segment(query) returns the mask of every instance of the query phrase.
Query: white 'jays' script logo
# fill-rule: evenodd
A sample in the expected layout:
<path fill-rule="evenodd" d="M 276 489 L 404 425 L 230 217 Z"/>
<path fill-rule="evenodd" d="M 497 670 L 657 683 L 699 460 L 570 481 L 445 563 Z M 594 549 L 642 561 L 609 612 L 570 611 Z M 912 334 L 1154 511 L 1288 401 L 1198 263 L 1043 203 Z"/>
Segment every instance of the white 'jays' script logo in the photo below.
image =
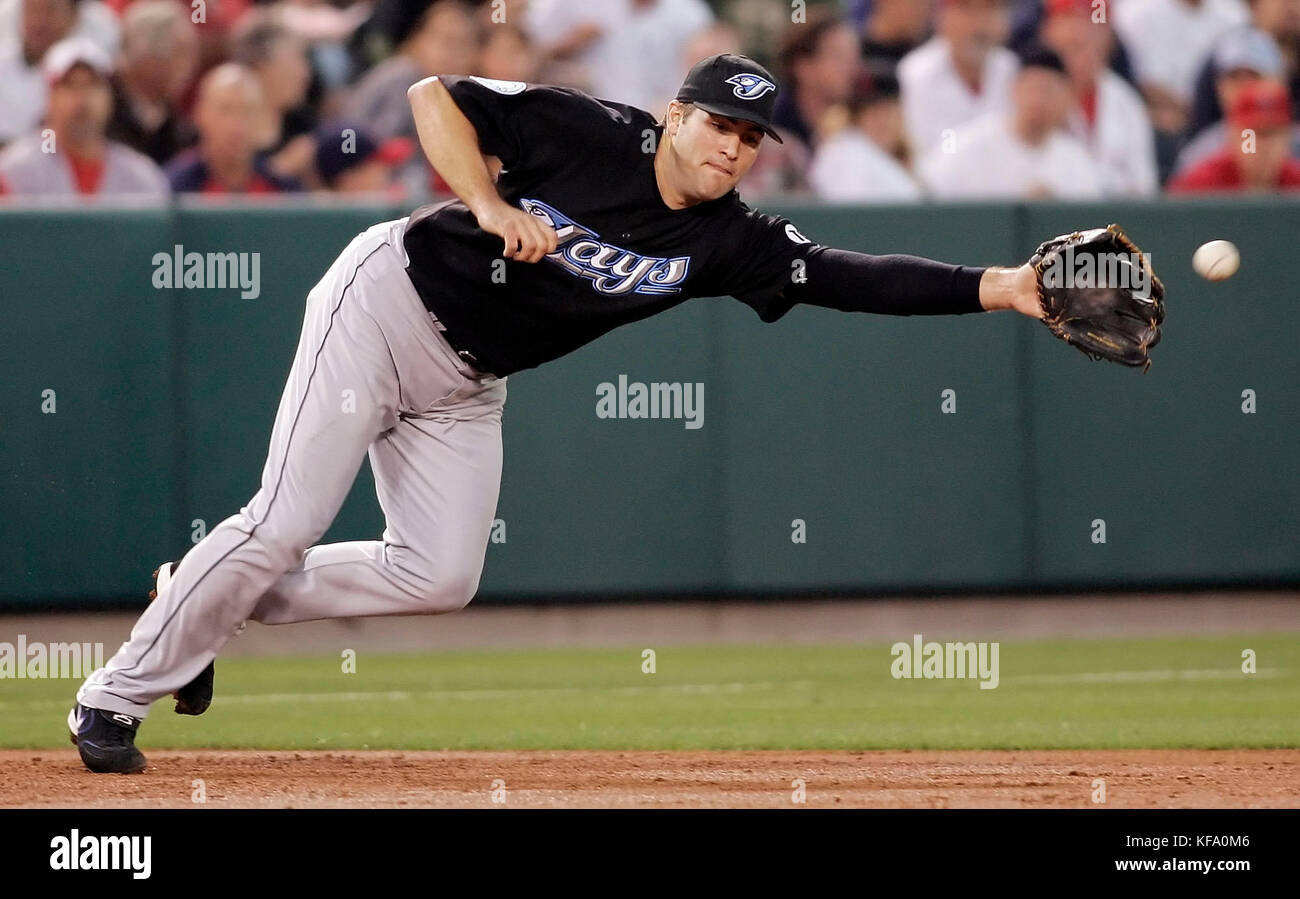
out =
<path fill-rule="evenodd" d="M 726 83 L 734 85 L 733 92 L 738 98 L 749 100 L 759 99 L 767 93 L 776 89 L 775 84 L 768 80 L 758 75 L 750 73 L 741 73 L 727 79 Z"/>
<path fill-rule="evenodd" d="M 680 293 L 691 261 L 689 256 L 667 258 L 646 256 L 600 241 L 597 233 L 578 224 L 547 204 L 531 199 L 520 199 L 523 210 L 541 219 L 554 228 L 557 234 L 557 250 L 546 257 L 573 274 L 590 280 L 597 291 L 611 295 L 625 295 L 630 293 L 665 295 Z"/>

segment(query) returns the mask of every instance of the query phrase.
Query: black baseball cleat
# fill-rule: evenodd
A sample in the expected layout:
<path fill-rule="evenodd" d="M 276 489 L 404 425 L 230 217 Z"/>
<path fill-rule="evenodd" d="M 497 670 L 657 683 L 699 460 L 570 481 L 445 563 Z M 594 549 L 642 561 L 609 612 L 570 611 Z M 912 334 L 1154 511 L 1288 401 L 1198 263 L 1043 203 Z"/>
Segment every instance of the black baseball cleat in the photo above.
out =
<path fill-rule="evenodd" d="M 89 708 L 77 704 L 68 714 L 70 737 L 86 767 L 93 773 L 141 773 L 146 767 L 146 758 L 133 744 L 141 719 L 125 714 Z"/>
<path fill-rule="evenodd" d="M 178 714 L 196 716 L 203 714 L 211 704 L 213 698 L 215 667 L 211 661 L 200 674 L 187 684 L 172 694 L 177 702 L 173 710 Z M 154 571 L 155 587 L 149 593 L 149 600 L 155 599 L 169 583 L 179 563 L 179 559 L 175 562 L 164 562 Z"/>

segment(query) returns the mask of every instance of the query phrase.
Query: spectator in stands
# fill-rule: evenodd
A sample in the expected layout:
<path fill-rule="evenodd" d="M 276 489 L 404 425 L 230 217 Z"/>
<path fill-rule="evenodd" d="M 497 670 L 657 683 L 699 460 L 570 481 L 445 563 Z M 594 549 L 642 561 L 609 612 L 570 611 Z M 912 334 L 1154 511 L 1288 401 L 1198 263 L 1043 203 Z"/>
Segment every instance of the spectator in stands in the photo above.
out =
<path fill-rule="evenodd" d="M 478 40 L 475 20 L 471 11 L 458 0 L 415 0 L 401 8 L 401 16 L 392 23 L 392 40 L 397 49 L 395 54 L 366 73 L 356 85 L 353 95 L 344 105 L 344 118 L 366 122 L 374 136 L 380 140 L 396 137 L 418 138 L 406 91 L 410 85 L 430 75 L 475 71 Z"/>
<path fill-rule="evenodd" d="M 489 24 L 483 30 L 483 40 L 479 55 L 478 72 L 484 77 L 507 81 L 536 82 L 541 63 L 540 54 L 527 33 L 520 26 L 505 23 Z"/>
<path fill-rule="evenodd" d="M 112 62 L 106 53 L 86 37 L 70 37 L 54 45 L 46 54 L 42 68 L 48 83 L 48 101 L 44 130 L 16 140 L 0 156 L 0 191 L 12 195 L 118 196 L 133 195 L 164 202 L 169 196 L 169 184 L 160 169 L 147 157 L 124 145 L 107 139 L 105 132 L 113 100 L 109 82 Z"/>
<path fill-rule="evenodd" d="M 906 55 L 926 41 L 930 33 L 931 6 L 928 0 L 874 0 L 861 28 L 861 49 L 863 65 L 871 75 L 896 76 L 897 66 Z"/>
<path fill-rule="evenodd" d="M 315 132 L 315 169 L 320 185 L 325 189 L 338 193 L 387 193 L 389 200 L 398 201 L 402 198 L 402 187 L 396 178 L 396 173 L 413 155 L 416 143 L 406 138 L 392 138 L 380 143 L 361 124 L 343 121 L 323 124 Z"/>
<path fill-rule="evenodd" d="M 708 27 L 698 32 L 686 43 L 678 63 L 678 83 L 684 80 L 686 75 L 696 62 L 710 56 L 727 53 L 738 55 L 744 55 L 744 47 L 739 33 L 735 27 L 723 21 L 716 21 Z M 661 110 L 651 110 L 657 113 Z"/>
<path fill-rule="evenodd" d="M 793 135 L 811 150 L 825 125 L 826 115 L 849 100 L 860 65 L 858 38 L 848 23 L 825 13 L 816 15 L 810 12 L 808 22 L 789 26 L 780 53 L 780 67 L 783 73 L 784 82 L 773 112 L 773 122 L 780 129 Z"/>
<path fill-rule="evenodd" d="M 1009 19 L 1006 0 L 940 0 L 936 36 L 905 57 L 897 67 L 901 86 L 904 120 L 910 139 L 918 153 L 928 153 L 940 145 L 942 138 L 984 114 L 1005 112 L 1011 107 L 1011 89 L 1017 67 L 1015 54 L 1003 46 L 1009 35 Z"/>
<path fill-rule="evenodd" d="M 97 0 L 74 0 L 74 24 L 63 36 L 78 36 L 88 38 L 113 58 L 119 49 L 120 32 L 119 9 L 115 7 L 113 2 L 101 2 Z M 0 0 L 0 44 L 20 39 L 26 27 L 23 22 L 29 18 L 46 20 L 46 13 L 28 0 Z M 46 39 L 46 49 L 53 44 Z"/>
<path fill-rule="evenodd" d="M 678 65 L 688 42 L 713 22 L 712 12 L 705 0 L 531 0 L 526 9 L 525 26 L 547 59 L 570 63 L 567 71 L 559 70 L 560 77 L 601 97 L 661 114 L 680 86 Z"/>
<path fill-rule="evenodd" d="M 1008 46 L 1017 53 L 1025 48 L 1042 42 L 1041 34 L 1043 23 L 1047 16 L 1048 0 L 1012 0 L 1012 28 Z M 1111 26 L 1111 54 L 1106 65 L 1133 87 L 1137 86 L 1128 52 L 1123 42 L 1114 35 L 1113 18 L 1110 14 L 1113 0 L 1102 2 L 1090 0 L 1091 18 L 1095 23 Z M 1131 2 L 1142 2 L 1142 0 L 1131 0 Z"/>
<path fill-rule="evenodd" d="M 258 150 L 268 154 L 268 166 L 280 176 L 300 179 L 312 168 L 315 148 L 312 132 L 316 124 L 314 111 L 305 103 L 312 73 L 305 42 L 288 28 L 275 13 L 253 10 L 236 26 L 231 45 L 231 60 L 246 67 L 260 79 L 267 117 Z"/>
<path fill-rule="evenodd" d="M 1112 197 L 1153 195 L 1159 189 L 1153 129 L 1141 96 L 1118 75 L 1106 67 L 1114 43 L 1109 23 L 1094 20 L 1092 0 L 1048 0 L 1041 33 L 1043 44 L 1060 55 L 1072 84 L 1075 102 L 1067 120 L 1067 128 L 1086 148 L 1100 177 L 1103 194 Z"/>
<path fill-rule="evenodd" d="M 120 68 L 113 81 L 113 112 L 108 131 L 109 136 L 132 147 L 163 166 L 193 141 L 193 127 L 181 115 L 178 108 L 179 101 L 194 75 L 197 47 L 197 33 L 184 7 L 172 0 L 147 0 L 130 5 L 123 17 Z"/>
<path fill-rule="evenodd" d="M 1255 80 L 1241 88 L 1229 108 L 1229 128 L 1225 130 L 1224 145 L 1219 151 L 1171 181 L 1168 187 L 1170 193 L 1222 192 L 1271 192 L 1300 190 L 1300 161 L 1291 151 L 1291 109 L 1286 87 L 1275 81 Z"/>
<path fill-rule="evenodd" d="M 811 190 L 806 177 L 812 159 L 808 148 L 790 132 L 777 128 L 778 133 L 782 134 L 783 144 L 765 140 L 762 151 L 737 187 L 746 200 L 752 202 L 774 197 L 799 197 L 809 195 Z"/>
<path fill-rule="evenodd" d="M 865 72 L 857 80 L 849 105 L 849 125 L 825 140 L 815 152 L 809 172 L 809 182 L 819 198 L 832 202 L 902 202 L 919 200 L 922 194 L 921 187 L 906 166 L 908 156 L 897 80 L 887 75 L 872 76 Z"/>
<path fill-rule="evenodd" d="M 1277 55 L 1282 71 L 1275 76 L 1288 84 L 1292 96 L 1300 96 L 1300 0 L 1250 0 L 1251 28 L 1261 33 L 1271 40 L 1278 51 Z M 1216 79 L 1222 68 L 1219 63 L 1219 55 L 1223 47 L 1249 29 L 1234 29 L 1221 37 L 1216 43 L 1212 52 L 1201 68 L 1195 86 L 1187 134 L 1193 136 L 1223 119 L 1225 106 L 1219 100 Z M 1265 77 L 1274 77 L 1271 72 Z"/>
<path fill-rule="evenodd" d="M 205 74 L 200 83 L 195 110 L 195 122 L 199 135 L 198 145 L 173 161 L 166 169 L 173 191 L 212 194 L 264 194 L 300 190 L 297 180 L 280 177 L 270 169 L 264 156 L 258 153 L 258 147 L 264 136 L 266 105 L 260 80 L 249 69 L 236 63 L 225 63 Z"/>
<path fill-rule="evenodd" d="M 353 62 L 346 45 L 350 37 L 359 30 L 373 9 L 368 2 L 351 2 L 346 6 L 339 6 L 329 0 L 287 0 L 276 8 L 281 22 L 308 45 L 312 68 L 319 78 L 323 105 L 332 102 L 330 94 L 341 89 L 351 80 Z"/>
<path fill-rule="evenodd" d="M 50 47 L 72 33 L 77 22 L 78 0 L 11 0 L 6 33 L 0 35 L 0 146 L 20 135 L 27 134 L 40 123 L 45 109 L 48 87 L 40 66 L 41 60 Z"/>
<path fill-rule="evenodd" d="M 1288 73 L 1281 51 L 1271 36 L 1256 29 L 1239 29 L 1224 36 L 1215 48 L 1210 66 L 1213 73 L 1214 111 L 1231 108 L 1236 97 L 1245 86 L 1260 80 L 1270 80 L 1284 83 Z M 1179 154 L 1174 173 L 1177 177 L 1221 150 L 1225 141 L 1226 123 L 1220 118 L 1195 133 Z M 1293 142 L 1300 142 L 1300 127 L 1293 125 Z"/>
<path fill-rule="evenodd" d="M 1101 185 L 1096 166 L 1081 143 L 1065 131 L 1065 123 L 1073 104 L 1071 82 L 1059 57 L 1047 48 L 1031 47 L 1020 54 L 1020 69 L 1013 82 L 1011 111 L 987 113 L 958 131 L 952 145 L 941 145 L 922 160 L 919 173 L 937 199 L 1029 199 L 1050 198 L 1091 199 L 1101 196 Z"/>
<path fill-rule="evenodd" d="M 1114 27 L 1128 49 L 1139 85 L 1147 102 L 1158 140 L 1158 159 L 1162 175 L 1171 169 L 1189 120 L 1189 111 L 1196 76 L 1219 37 L 1247 21 L 1243 0 L 1126 0 L 1115 4 Z"/>

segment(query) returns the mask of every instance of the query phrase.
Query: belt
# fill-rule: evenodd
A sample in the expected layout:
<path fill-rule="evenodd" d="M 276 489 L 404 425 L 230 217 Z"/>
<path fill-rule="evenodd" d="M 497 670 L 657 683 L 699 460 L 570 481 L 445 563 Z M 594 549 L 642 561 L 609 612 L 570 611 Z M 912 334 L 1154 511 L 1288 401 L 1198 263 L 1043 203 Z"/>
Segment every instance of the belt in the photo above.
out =
<path fill-rule="evenodd" d="M 429 311 L 429 317 L 443 339 L 456 354 L 471 370 L 475 377 L 482 377 L 491 374 L 484 371 L 478 367 L 478 360 L 472 352 L 460 348 L 454 338 L 448 331 L 444 323 L 439 320 L 433 312 Z"/>

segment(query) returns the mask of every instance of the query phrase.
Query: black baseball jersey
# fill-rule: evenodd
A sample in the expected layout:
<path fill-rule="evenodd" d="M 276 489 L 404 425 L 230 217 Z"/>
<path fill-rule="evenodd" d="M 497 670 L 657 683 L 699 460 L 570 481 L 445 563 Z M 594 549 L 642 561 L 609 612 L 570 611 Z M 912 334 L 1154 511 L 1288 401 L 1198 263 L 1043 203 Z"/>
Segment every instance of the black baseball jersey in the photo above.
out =
<path fill-rule="evenodd" d="M 883 271 L 904 257 L 874 257 L 828 250 L 808 240 L 786 218 L 761 214 L 744 205 L 736 192 L 678 211 L 664 204 L 655 176 L 653 156 L 663 129 L 649 113 L 633 107 L 596 99 L 576 90 L 460 76 L 439 77 L 477 132 L 481 151 L 502 161 L 497 187 L 505 201 L 543 219 L 557 230 L 558 249 L 538 264 L 503 259 L 501 238 L 481 230 L 469 210 L 458 201 L 423 207 L 411 214 L 405 237 L 409 275 L 423 301 L 445 327 L 447 340 L 479 370 L 503 377 L 561 356 L 619 326 L 648 317 L 694 297 L 732 296 L 751 306 L 764 321 L 775 321 L 798 302 L 900 313 L 978 311 L 978 271 L 914 260 L 922 268 L 889 276 L 889 289 L 880 290 Z M 890 309 L 859 305 L 856 296 L 874 291 Z"/>

